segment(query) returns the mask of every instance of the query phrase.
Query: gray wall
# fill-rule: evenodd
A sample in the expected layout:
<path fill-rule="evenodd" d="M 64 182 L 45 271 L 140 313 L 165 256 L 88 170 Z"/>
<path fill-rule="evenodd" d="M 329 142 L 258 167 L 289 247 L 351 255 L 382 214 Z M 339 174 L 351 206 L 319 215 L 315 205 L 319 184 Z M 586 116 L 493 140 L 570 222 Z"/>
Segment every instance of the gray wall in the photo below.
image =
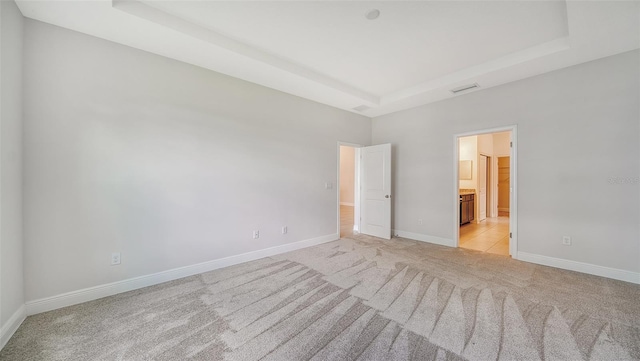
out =
<path fill-rule="evenodd" d="M 22 58 L 23 36 L 23 17 L 13 1 L 0 1 L 0 143 L 0 326 L 5 327 L 8 320 L 18 312 L 24 303 L 23 282 L 22 206 Z"/>
<path fill-rule="evenodd" d="M 28 301 L 89 287 L 257 250 L 337 233 L 337 141 L 369 145 L 372 125 L 369 119 L 186 64 L 32 20 L 25 21 L 25 289 Z M 122 265 L 110 267 L 110 254 L 115 251 L 122 252 Z M 252 240 L 252 230 L 260 230 L 260 239 Z M 280 234 L 283 225 L 288 225 L 288 235 Z M 325 190 L 325 182 L 333 182 L 333 189 Z"/>
<path fill-rule="evenodd" d="M 518 135 L 518 217 L 519 251 L 635 272 L 640 271 L 640 202 L 640 189 L 638 181 L 640 174 L 640 52 L 633 51 L 497 87 L 373 119 L 373 144 L 391 142 L 394 146 L 394 192 L 393 227 L 398 230 L 449 239 L 454 237 L 453 193 L 455 188 L 453 165 L 454 134 L 516 124 Z M 571 235 L 574 244 L 570 247 L 561 245 L 562 235 Z M 423 225 L 418 224 L 419 217 L 425 221 Z"/>
<path fill-rule="evenodd" d="M 26 20 L 24 60 L 24 259 L 26 300 L 33 300 L 152 273 L 336 233 L 337 183 L 337 141 L 365 144 L 391 142 L 394 146 L 394 229 L 429 236 L 453 239 L 453 134 L 513 124 L 518 124 L 519 170 L 519 251 L 640 272 L 640 191 L 636 180 L 640 173 L 639 51 L 631 52 L 479 92 L 377 118 L 372 120 L 305 100 L 196 67 L 42 23 Z M 5 267 L 21 263 L 17 247 L 14 258 L 2 248 L 3 311 L 5 282 L 22 283 L 5 279 Z M 14 148 L 13 178 L 19 188 L 20 147 Z M 110 253 L 122 252 L 121 266 L 109 266 Z M 2 159 L 5 164 L 4 110 L 5 98 L 3 89 Z M 572 235 L 572 247 L 561 246 L 561 235 Z M 259 240 L 250 238 L 254 228 L 262 232 Z M 19 211 L 6 219 L 18 224 Z M 280 235 L 280 226 L 288 225 L 289 234 Z M 333 190 L 324 190 L 325 181 L 334 183 Z M 19 142 L 20 137 L 11 137 L 8 144 Z M 19 131 L 19 116 L 12 129 Z"/>

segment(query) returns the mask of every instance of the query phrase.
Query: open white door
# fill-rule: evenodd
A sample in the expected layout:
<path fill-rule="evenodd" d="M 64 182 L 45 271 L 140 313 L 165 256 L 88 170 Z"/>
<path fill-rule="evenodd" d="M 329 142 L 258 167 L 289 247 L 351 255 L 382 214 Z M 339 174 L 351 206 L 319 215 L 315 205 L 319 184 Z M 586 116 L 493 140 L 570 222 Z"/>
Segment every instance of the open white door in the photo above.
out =
<path fill-rule="evenodd" d="M 370 235 L 381 238 L 387 239 L 391 239 L 391 143 L 361 148 L 361 220 L 361 233 Z"/>

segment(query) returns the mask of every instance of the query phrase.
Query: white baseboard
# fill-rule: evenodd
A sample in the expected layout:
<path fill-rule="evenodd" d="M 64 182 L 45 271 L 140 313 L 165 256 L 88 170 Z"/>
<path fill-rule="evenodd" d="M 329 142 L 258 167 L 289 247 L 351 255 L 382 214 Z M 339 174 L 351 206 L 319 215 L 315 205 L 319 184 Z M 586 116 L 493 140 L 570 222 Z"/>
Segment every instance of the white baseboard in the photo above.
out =
<path fill-rule="evenodd" d="M 325 243 L 339 239 L 339 233 L 319 237 L 237 255 L 156 273 L 92 287 L 31 301 L 26 302 L 26 314 L 31 315 L 81 303 L 105 297 L 186 277 L 238 264 L 263 258 Z"/>
<path fill-rule="evenodd" d="M 580 262 L 529 253 L 519 251 L 521 252 L 517 252 L 517 259 L 523 261 L 548 266 L 584 273 L 605 277 L 637 284 L 640 284 L 640 273 L 607 267 Z"/>
<path fill-rule="evenodd" d="M 0 350 L 4 347 L 14 334 L 22 323 L 26 318 L 26 309 L 25 305 L 22 305 L 8 320 L 5 325 L 0 328 Z"/>
<path fill-rule="evenodd" d="M 392 229 L 392 234 L 399 237 L 431 243 L 444 246 L 455 247 L 454 240 L 450 239 L 434 236 L 403 231 Z"/>
<path fill-rule="evenodd" d="M 354 207 L 355 206 L 354 203 L 346 202 L 340 202 L 340 205 L 349 206 Z"/>
<path fill-rule="evenodd" d="M 358 225 L 354 225 L 353 227 L 353 231 L 359 233 L 359 229 Z"/>

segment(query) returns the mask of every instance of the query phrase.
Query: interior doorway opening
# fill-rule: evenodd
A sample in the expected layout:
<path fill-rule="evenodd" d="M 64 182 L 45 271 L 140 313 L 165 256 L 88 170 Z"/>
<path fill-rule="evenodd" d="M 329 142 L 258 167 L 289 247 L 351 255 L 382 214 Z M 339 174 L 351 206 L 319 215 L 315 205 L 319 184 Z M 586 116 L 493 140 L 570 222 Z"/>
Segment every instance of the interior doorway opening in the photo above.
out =
<path fill-rule="evenodd" d="M 513 206 L 515 202 L 512 196 L 515 185 L 513 171 L 515 127 L 505 128 L 458 135 L 455 137 L 456 163 L 456 194 L 455 198 L 456 220 L 455 240 L 458 247 L 495 254 L 515 257 L 517 248 Z"/>
<path fill-rule="evenodd" d="M 360 151 L 359 146 L 351 144 L 340 143 L 338 146 L 339 165 L 338 174 L 338 231 L 340 238 L 351 236 L 359 232 L 359 222 L 355 221 L 359 219 L 359 194 L 358 190 L 359 178 L 359 155 Z"/>
<path fill-rule="evenodd" d="M 383 239 L 391 239 L 391 202 L 392 198 L 391 189 L 391 144 L 379 144 L 365 147 L 348 143 L 338 142 L 338 184 L 337 201 L 338 209 L 337 226 L 340 237 L 358 234 L 367 235 Z"/>

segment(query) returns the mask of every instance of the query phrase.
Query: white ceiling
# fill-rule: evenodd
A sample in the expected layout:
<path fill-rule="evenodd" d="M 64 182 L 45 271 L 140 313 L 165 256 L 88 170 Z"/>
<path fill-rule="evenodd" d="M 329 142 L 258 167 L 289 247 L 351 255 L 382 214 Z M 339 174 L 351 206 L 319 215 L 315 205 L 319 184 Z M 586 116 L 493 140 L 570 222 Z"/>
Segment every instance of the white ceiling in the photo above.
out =
<path fill-rule="evenodd" d="M 640 2 L 634 1 L 299 1 L 140 1 L 136 0 L 46 1 L 18 0 L 18 5 L 25 16 L 193 64 L 302 97 L 372 117 L 455 96 L 449 90 L 476 82 L 483 89 L 603 57 L 640 48 Z M 366 20 L 365 13 L 374 8 L 382 12 L 377 20 Z M 371 107 L 361 112 L 352 109 L 363 105 Z"/>

